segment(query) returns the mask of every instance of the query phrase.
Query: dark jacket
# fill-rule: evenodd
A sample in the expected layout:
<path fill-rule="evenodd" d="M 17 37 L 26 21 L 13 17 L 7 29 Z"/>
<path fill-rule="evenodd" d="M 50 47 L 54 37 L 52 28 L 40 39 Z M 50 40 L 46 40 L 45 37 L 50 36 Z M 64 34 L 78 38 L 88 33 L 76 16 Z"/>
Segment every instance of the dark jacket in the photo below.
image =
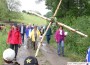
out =
<path fill-rule="evenodd" d="M 26 26 L 24 25 L 21 25 L 20 28 L 20 33 L 23 34 L 25 33 Z M 23 33 L 21 33 L 21 27 L 23 26 Z"/>
<path fill-rule="evenodd" d="M 52 35 L 52 33 L 51 28 L 49 28 L 46 34 L 46 36 Z"/>

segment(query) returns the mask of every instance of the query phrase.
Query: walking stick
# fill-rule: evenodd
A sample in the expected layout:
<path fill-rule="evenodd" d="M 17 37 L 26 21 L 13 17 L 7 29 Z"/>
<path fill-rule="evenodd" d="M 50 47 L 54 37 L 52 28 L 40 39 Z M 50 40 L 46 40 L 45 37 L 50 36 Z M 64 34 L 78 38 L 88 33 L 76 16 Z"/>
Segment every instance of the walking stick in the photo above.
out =
<path fill-rule="evenodd" d="M 35 58 L 37 56 L 42 43 L 45 36 L 48 30 L 51 25 L 52 21 L 50 21 L 49 26 L 48 24 L 47 28 L 42 37 L 42 39 L 41 39 L 37 49 L 35 54 Z M 61 4 L 62 0 L 60 0 L 60 1 L 54 14 L 52 17 L 53 19 L 55 17 Z"/>

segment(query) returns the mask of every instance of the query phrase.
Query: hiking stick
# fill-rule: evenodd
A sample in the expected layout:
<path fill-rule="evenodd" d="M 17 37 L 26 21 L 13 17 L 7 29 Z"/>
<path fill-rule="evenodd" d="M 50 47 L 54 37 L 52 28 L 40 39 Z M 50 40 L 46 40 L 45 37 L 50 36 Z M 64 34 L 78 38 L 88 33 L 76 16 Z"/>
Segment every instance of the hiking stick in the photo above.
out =
<path fill-rule="evenodd" d="M 47 32 L 51 25 L 52 21 L 50 21 L 49 25 L 47 27 L 46 31 L 45 31 L 39 44 L 35 54 L 35 58 L 37 56 L 42 43 L 45 36 Z M 57 7 L 53 16 L 52 15 L 53 19 L 56 15 L 61 4 L 62 0 L 60 0 L 60 1 Z"/>

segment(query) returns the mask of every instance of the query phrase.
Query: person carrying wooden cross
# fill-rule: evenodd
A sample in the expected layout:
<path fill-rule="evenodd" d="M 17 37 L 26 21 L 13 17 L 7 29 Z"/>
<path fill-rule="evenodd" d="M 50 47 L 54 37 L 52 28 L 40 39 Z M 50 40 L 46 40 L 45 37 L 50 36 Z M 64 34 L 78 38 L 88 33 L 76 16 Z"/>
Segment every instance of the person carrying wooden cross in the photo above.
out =
<path fill-rule="evenodd" d="M 67 32 L 64 32 L 63 27 L 61 25 L 59 28 L 55 33 L 55 39 L 57 43 L 57 52 L 60 57 L 61 52 L 60 48 L 62 48 L 62 54 L 64 57 L 64 39 L 67 34 Z"/>

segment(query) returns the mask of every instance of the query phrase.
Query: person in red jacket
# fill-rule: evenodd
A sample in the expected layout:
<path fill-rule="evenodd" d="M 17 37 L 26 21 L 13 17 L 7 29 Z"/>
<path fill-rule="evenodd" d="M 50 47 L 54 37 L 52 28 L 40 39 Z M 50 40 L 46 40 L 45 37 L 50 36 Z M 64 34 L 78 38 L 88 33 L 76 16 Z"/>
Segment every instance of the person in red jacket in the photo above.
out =
<path fill-rule="evenodd" d="M 10 48 L 14 50 L 15 50 L 15 61 L 17 56 L 18 50 L 18 46 L 21 45 L 22 42 L 20 32 L 16 23 L 14 23 L 11 28 L 8 34 L 7 43 L 10 44 Z"/>

